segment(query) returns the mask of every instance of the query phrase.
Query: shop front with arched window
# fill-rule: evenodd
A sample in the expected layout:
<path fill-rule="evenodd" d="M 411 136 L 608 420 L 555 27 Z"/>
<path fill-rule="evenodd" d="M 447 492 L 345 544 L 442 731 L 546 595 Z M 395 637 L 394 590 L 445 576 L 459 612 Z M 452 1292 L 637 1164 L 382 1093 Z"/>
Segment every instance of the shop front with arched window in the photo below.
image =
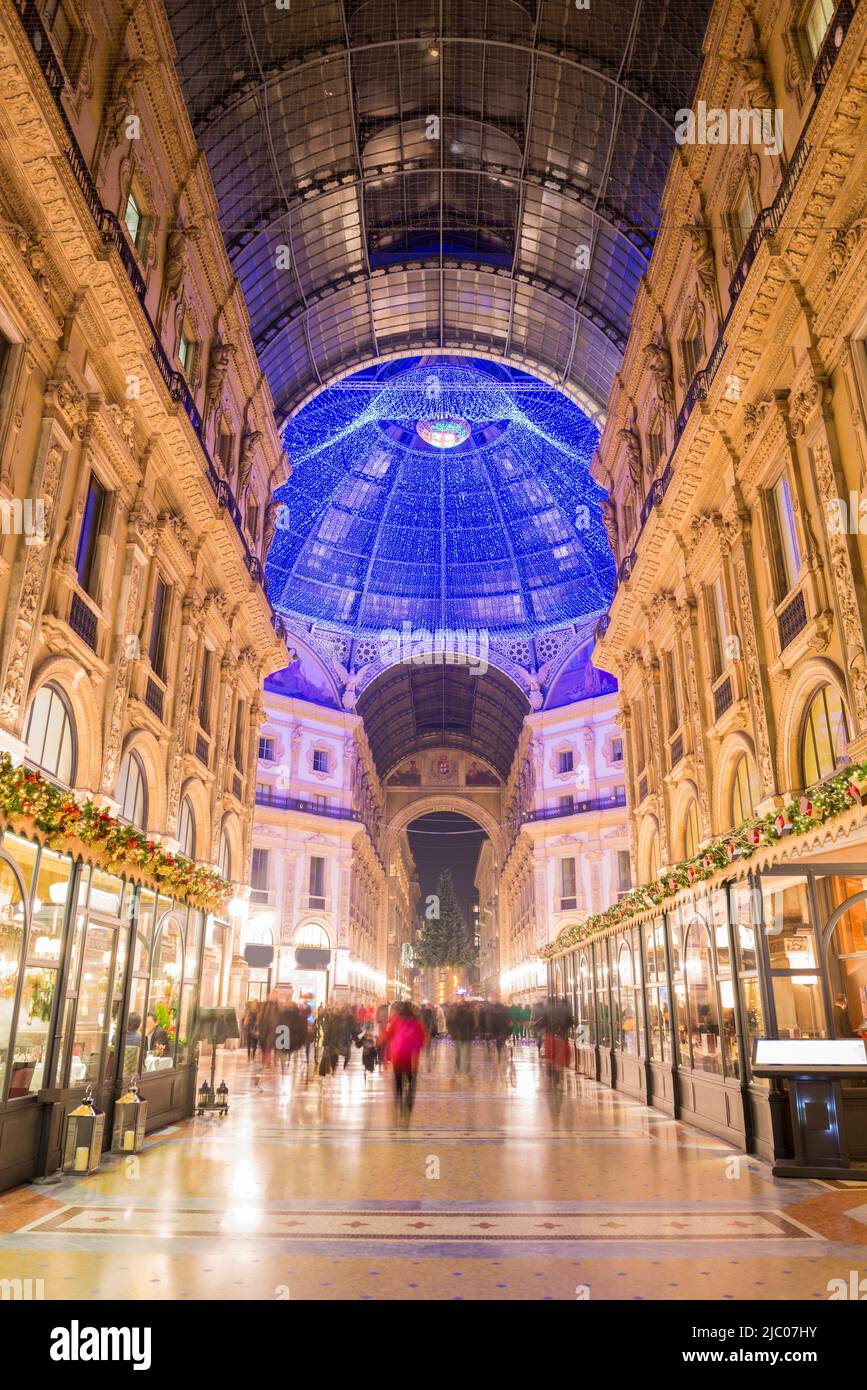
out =
<path fill-rule="evenodd" d="M 195 1088 L 195 1013 L 198 1002 L 204 934 L 204 914 L 189 905 L 8 830 L 0 838 L 0 1191 L 58 1167 L 66 1115 L 80 1102 L 88 1085 L 106 1118 L 106 1143 L 111 1136 L 113 1104 L 136 1074 L 147 1102 L 149 1131 L 191 1114 Z"/>

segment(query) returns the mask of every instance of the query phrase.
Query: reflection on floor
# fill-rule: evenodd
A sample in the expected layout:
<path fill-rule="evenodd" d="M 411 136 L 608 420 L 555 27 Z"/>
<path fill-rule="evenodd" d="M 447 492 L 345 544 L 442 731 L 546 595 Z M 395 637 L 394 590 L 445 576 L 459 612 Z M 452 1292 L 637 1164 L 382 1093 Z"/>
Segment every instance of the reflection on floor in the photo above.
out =
<path fill-rule="evenodd" d="M 107 1157 L 98 1176 L 18 1189 L 0 1199 L 0 1279 L 42 1280 L 45 1298 L 293 1299 L 460 1298 L 507 1299 L 828 1299 L 828 1281 L 867 1275 L 867 1187 L 773 1180 L 768 1165 L 591 1082 L 570 1076 L 562 1094 L 548 1088 L 532 1044 L 518 1046 L 499 1064 L 477 1043 L 472 1082 L 455 1085 L 451 1044 L 441 1041 L 423 1075 L 411 1126 L 396 1124 L 388 1074 L 365 1078 L 356 1053 L 348 1069 L 324 1081 L 296 1066 L 263 1074 L 235 1054 L 217 1066 L 231 1088 L 228 1118 L 205 1117 L 154 1134 L 140 1157 Z"/>

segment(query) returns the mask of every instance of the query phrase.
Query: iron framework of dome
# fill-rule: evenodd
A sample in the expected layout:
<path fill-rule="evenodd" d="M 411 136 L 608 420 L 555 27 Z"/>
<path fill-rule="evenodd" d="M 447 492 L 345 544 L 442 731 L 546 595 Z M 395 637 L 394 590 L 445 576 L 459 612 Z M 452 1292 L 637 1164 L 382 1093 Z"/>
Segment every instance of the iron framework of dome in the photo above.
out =
<path fill-rule="evenodd" d="M 475 352 L 519 364 L 562 386 L 598 420 L 625 345 L 634 297 L 652 249 L 663 188 L 673 151 L 675 112 L 689 105 L 699 70 L 710 0 L 606 0 L 581 10 L 570 0 L 309 0 L 283 8 L 269 0 L 166 0 L 183 88 L 197 138 L 209 157 L 226 244 L 251 312 L 254 338 L 281 422 L 334 375 L 390 357 L 434 350 Z"/>
<path fill-rule="evenodd" d="M 359 634 L 416 626 L 530 635 L 576 621 L 608 607 L 613 589 L 613 562 L 598 507 L 605 494 L 589 477 L 588 466 L 597 438 L 596 429 L 568 398 L 521 372 L 467 359 L 410 359 L 363 372 L 327 389 L 299 412 L 284 434 L 294 474 L 276 496 L 285 503 L 267 565 L 268 592 L 278 611 Z"/>

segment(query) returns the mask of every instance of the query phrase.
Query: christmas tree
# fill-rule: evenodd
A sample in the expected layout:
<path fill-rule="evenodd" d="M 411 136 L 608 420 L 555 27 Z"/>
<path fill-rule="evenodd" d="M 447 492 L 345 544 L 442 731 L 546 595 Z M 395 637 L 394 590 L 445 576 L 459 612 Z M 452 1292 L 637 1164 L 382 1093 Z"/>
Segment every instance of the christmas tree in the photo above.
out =
<path fill-rule="evenodd" d="M 424 968 L 458 967 L 472 965 L 474 954 L 463 916 L 458 902 L 451 871 L 447 869 L 440 874 L 437 887 L 436 901 L 432 904 L 414 948 L 415 965 Z"/>

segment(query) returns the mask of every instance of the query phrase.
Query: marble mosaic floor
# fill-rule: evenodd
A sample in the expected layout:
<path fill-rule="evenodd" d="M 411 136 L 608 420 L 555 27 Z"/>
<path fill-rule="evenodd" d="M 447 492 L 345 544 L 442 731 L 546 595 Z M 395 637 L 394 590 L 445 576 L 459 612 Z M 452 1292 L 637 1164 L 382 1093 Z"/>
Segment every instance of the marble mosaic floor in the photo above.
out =
<path fill-rule="evenodd" d="M 439 1043 L 431 1070 L 422 1073 L 412 1125 L 396 1124 L 388 1074 L 365 1078 L 356 1053 L 348 1070 L 324 1081 L 302 1069 L 264 1073 L 235 1054 L 222 1067 L 232 1095 L 228 1118 L 203 1117 L 153 1134 L 140 1157 L 106 1157 L 99 1175 L 16 1189 L 0 1198 L 0 1279 L 41 1279 L 45 1298 L 292 1299 L 827 1299 L 829 1280 L 867 1276 L 867 1185 L 774 1180 L 766 1164 L 584 1079 L 569 1077 L 565 1094 L 552 1097 L 539 1072 L 535 1046 L 521 1046 L 499 1067 L 480 1044 L 474 1048 L 472 1082 L 455 1084 L 451 1046 Z"/>

